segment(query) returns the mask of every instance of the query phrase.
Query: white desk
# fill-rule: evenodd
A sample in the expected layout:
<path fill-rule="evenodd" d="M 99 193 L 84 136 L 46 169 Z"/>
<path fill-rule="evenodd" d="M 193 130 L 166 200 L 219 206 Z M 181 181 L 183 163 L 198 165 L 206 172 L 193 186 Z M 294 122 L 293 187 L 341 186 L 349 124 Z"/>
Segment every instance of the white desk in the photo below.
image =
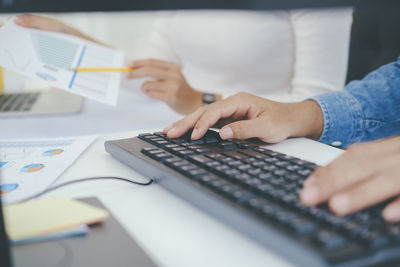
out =
<path fill-rule="evenodd" d="M 120 90 L 118 106 L 114 107 L 88 100 L 85 100 L 84 105 L 80 113 L 67 115 L 19 117 L 0 119 L 0 139 L 9 138 L 58 137 L 97 134 L 104 134 L 116 132 L 130 131 L 153 128 L 162 128 L 181 118 L 182 116 L 174 112 L 166 105 L 159 101 L 151 99 L 141 93 L 139 87 L 134 87 L 129 90 L 125 89 Z"/>
<path fill-rule="evenodd" d="M 156 263 L 162 266 L 202 266 L 290 266 L 290 263 L 276 255 L 262 248 L 255 243 L 220 223 L 206 214 L 170 193 L 155 183 L 148 187 L 134 185 L 116 181 L 93 181 L 69 186 L 50 193 L 43 197 L 60 196 L 77 197 L 98 196 L 102 201 L 139 244 L 143 247 Z M 132 132 L 105 136 L 100 138 L 57 180 L 56 184 L 83 177 L 96 176 L 115 176 L 131 178 L 137 181 L 146 181 L 148 180 L 126 166 L 120 163 L 105 152 L 103 144 L 105 140 L 131 137 L 138 134 L 138 132 Z M 341 153 L 340 150 L 305 139 L 293 139 L 272 146 L 273 149 L 309 160 L 313 160 L 319 164 L 324 164 Z"/>

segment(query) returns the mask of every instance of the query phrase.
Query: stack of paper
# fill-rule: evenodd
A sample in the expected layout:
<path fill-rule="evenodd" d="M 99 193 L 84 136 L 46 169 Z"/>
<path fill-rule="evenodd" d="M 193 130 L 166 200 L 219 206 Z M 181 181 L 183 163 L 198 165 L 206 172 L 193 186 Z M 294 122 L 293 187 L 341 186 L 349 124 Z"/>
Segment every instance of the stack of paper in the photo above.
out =
<path fill-rule="evenodd" d="M 79 201 L 65 198 L 55 198 L 57 199 L 38 200 L 9 205 L 4 207 L 6 230 L 9 238 L 14 244 L 18 244 L 52 239 L 61 237 L 85 234 L 88 230 L 88 225 L 99 223 L 109 216 L 108 212 L 104 210 L 84 203 Z"/>

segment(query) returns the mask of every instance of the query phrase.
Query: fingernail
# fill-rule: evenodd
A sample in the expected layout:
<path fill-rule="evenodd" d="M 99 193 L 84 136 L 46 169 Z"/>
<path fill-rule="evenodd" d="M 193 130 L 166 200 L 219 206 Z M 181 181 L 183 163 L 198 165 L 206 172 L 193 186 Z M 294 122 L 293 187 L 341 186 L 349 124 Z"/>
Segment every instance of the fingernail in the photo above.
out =
<path fill-rule="evenodd" d="M 221 138 L 224 139 L 229 139 L 233 138 L 233 132 L 231 128 L 229 127 L 225 127 L 227 128 L 222 128 L 219 133 Z"/>
<path fill-rule="evenodd" d="M 197 138 L 199 134 L 199 130 L 195 128 L 195 130 L 194 128 L 191 135 L 191 139 L 193 139 Z"/>
<path fill-rule="evenodd" d="M 169 136 L 176 136 L 178 132 L 178 129 L 175 127 L 173 127 L 173 128 L 169 130 L 168 135 Z"/>
<path fill-rule="evenodd" d="M 168 125 L 170 126 L 166 126 L 163 130 L 163 133 L 168 133 L 173 127 L 173 125 Z"/>
<path fill-rule="evenodd" d="M 350 199 L 349 198 L 346 194 L 338 194 L 340 195 L 333 196 L 330 202 L 330 206 L 332 210 L 336 213 L 340 215 L 346 214 L 348 210 L 349 206 Z"/>
<path fill-rule="evenodd" d="M 384 218 L 388 221 L 399 221 L 400 219 L 400 208 L 396 206 L 392 205 L 390 206 L 389 206 L 383 210 L 383 214 L 382 214 Z"/>
<path fill-rule="evenodd" d="M 303 189 L 301 192 L 301 201 L 306 205 L 316 205 L 319 199 L 319 190 L 317 186 L 312 184 L 303 188 Z"/>

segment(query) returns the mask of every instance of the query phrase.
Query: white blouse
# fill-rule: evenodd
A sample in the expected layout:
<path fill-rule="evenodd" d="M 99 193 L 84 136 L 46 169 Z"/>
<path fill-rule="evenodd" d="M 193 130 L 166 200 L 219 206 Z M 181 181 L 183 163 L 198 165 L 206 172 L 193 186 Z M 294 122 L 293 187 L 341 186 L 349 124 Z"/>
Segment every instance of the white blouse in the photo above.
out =
<path fill-rule="evenodd" d="M 197 90 L 221 94 L 225 97 L 238 92 L 243 91 L 281 101 L 298 101 L 316 94 L 343 89 L 347 70 L 348 52 L 353 9 L 272 11 L 188 11 L 160 12 L 155 22 L 153 31 L 150 38 L 148 57 L 176 62 L 181 65 L 183 74 L 190 85 Z"/>

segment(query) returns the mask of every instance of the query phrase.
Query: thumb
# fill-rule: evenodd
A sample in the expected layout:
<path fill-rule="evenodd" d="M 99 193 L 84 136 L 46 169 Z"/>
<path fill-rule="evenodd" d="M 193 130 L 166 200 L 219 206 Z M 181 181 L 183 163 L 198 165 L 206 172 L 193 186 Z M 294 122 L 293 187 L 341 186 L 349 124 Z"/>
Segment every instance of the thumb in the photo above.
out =
<path fill-rule="evenodd" d="M 261 118 L 257 118 L 252 120 L 244 120 L 235 122 L 227 125 L 223 127 L 220 131 L 220 137 L 223 139 L 230 139 L 234 138 L 239 139 L 246 139 L 256 137 L 261 138 L 265 137 L 266 133 L 265 124 L 259 119 Z"/>

